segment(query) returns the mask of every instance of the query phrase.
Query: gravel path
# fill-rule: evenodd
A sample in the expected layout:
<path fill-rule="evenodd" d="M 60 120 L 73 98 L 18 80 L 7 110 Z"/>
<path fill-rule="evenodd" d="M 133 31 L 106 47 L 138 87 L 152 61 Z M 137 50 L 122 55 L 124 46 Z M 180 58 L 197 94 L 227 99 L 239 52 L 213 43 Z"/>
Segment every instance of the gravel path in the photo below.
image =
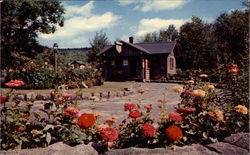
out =
<path fill-rule="evenodd" d="M 124 111 L 124 103 L 128 103 L 129 102 L 139 104 L 141 107 L 142 111 L 145 111 L 144 106 L 147 105 L 152 104 L 153 107 L 152 114 L 154 118 L 157 118 L 159 114 L 159 110 L 158 106 L 162 104 L 161 103 L 157 103 L 157 100 L 162 99 L 163 99 L 163 93 L 165 89 L 166 99 L 168 101 L 167 106 L 169 112 L 174 110 L 174 108 L 178 103 L 180 100 L 179 94 L 174 92 L 173 92 L 172 88 L 178 85 L 177 84 L 161 83 L 137 83 L 140 84 L 139 90 L 145 90 L 144 94 L 135 93 L 135 94 L 123 97 L 113 98 L 109 100 L 104 100 L 95 102 L 91 101 L 79 101 L 80 109 L 81 109 L 80 113 L 87 113 L 92 112 L 91 107 L 95 107 L 97 109 L 93 111 L 100 114 L 99 121 L 100 123 L 112 117 L 116 118 L 117 122 L 119 122 L 127 117 L 127 113 L 125 112 Z"/>

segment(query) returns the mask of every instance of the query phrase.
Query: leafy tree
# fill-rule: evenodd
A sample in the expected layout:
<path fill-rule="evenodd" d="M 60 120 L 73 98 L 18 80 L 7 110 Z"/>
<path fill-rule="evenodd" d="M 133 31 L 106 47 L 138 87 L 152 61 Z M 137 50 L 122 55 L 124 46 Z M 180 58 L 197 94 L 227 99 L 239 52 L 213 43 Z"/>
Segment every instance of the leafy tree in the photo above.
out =
<path fill-rule="evenodd" d="M 56 24 L 63 26 L 64 19 L 62 15 L 64 14 L 64 8 L 58 0 L 10 0 L 3 0 L 1 3 L 1 40 L 2 44 L 1 49 L 1 60 L 4 65 L 12 64 L 12 59 L 13 61 L 21 56 L 27 58 L 34 58 L 37 53 L 42 51 L 43 47 L 39 45 L 36 39 L 39 33 L 54 33 L 56 29 Z"/>
<path fill-rule="evenodd" d="M 90 41 L 91 49 L 87 55 L 88 58 L 87 59 L 88 62 L 96 63 L 100 63 L 100 61 L 101 61 L 99 57 L 97 57 L 97 55 L 101 50 L 102 49 L 107 45 L 109 44 L 109 43 L 106 33 L 105 33 L 101 31 L 100 32 L 96 32 L 96 33 L 93 39 L 91 40 Z"/>
<path fill-rule="evenodd" d="M 159 41 L 162 42 L 175 41 L 177 39 L 178 35 L 178 33 L 174 25 L 171 24 L 171 26 L 170 24 L 166 30 L 160 30 L 159 37 Z"/>
<path fill-rule="evenodd" d="M 218 17 L 214 25 L 214 32 L 218 40 L 220 54 L 219 52 L 220 57 L 220 61 L 223 63 L 234 62 L 241 66 L 243 66 L 248 63 L 249 56 L 248 58 L 249 40 L 249 10 L 242 11 L 236 10 L 231 12 L 231 14 L 223 13 Z M 241 60 L 244 59 L 244 61 Z"/>
<path fill-rule="evenodd" d="M 199 69 L 215 68 L 216 62 L 217 64 L 216 49 L 216 45 L 215 38 L 212 32 L 212 28 L 210 24 L 205 24 L 200 18 L 196 17 L 192 17 L 190 22 L 188 22 L 181 26 L 178 41 L 179 45 L 180 43 L 180 48 L 182 52 L 181 56 L 177 58 L 177 66 L 183 67 L 182 69 Z"/>

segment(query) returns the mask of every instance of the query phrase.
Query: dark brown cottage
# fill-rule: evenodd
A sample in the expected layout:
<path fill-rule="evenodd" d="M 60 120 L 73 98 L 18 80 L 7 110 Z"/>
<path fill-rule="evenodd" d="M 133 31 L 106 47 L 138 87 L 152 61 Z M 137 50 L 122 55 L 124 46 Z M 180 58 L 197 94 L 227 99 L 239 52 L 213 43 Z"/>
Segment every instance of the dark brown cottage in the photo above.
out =
<path fill-rule="evenodd" d="M 176 42 L 156 43 L 133 43 L 133 37 L 129 37 L 129 42 L 121 41 L 115 42 L 115 44 L 106 46 L 97 54 L 102 57 L 104 61 L 103 67 L 104 75 L 107 80 L 128 80 L 147 81 L 159 79 L 165 77 L 169 74 L 176 74 L 176 62 L 174 52 L 176 49 Z"/>

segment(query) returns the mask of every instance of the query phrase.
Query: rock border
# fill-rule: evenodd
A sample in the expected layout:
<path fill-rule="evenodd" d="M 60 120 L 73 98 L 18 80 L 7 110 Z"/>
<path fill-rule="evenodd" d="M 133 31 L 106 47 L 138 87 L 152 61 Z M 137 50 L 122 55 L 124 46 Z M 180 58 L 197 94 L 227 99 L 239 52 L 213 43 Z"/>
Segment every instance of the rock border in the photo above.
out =
<path fill-rule="evenodd" d="M 103 154 L 108 155 L 216 155 L 220 154 L 227 155 L 245 155 L 249 154 L 249 139 L 250 133 L 237 133 L 225 138 L 223 142 L 219 142 L 211 144 L 205 146 L 198 144 L 194 144 L 181 147 L 175 147 L 175 149 L 169 148 L 171 147 L 150 149 L 146 148 L 137 148 L 133 147 L 124 149 L 116 149 L 108 151 Z M 59 142 L 49 146 L 45 148 L 41 148 L 17 150 L 0 151 L 0 154 L 11 155 L 50 155 L 66 155 L 70 154 L 79 155 L 94 155 L 101 154 L 97 152 L 98 148 L 93 146 L 94 142 L 87 145 L 82 144 L 72 147 L 63 142 Z"/>

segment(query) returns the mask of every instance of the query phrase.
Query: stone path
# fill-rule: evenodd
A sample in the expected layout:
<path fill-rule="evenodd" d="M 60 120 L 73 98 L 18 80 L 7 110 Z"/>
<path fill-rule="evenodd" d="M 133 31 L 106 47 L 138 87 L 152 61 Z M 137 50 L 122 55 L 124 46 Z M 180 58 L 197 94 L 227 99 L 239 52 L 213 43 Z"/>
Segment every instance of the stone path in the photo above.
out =
<path fill-rule="evenodd" d="M 153 117 L 157 119 L 159 114 L 159 110 L 158 106 L 162 104 L 157 102 L 158 101 L 156 100 L 163 99 L 163 92 L 167 87 L 166 94 L 166 98 L 168 101 L 168 111 L 173 111 L 175 106 L 179 103 L 180 98 L 178 93 L 173 92 L 172 88 L 178 85 L 177 84 L 161 83 L 138 83 L 142 86 L 139 87 L 140 90 L 145 90 L 144 94 L 135 93 L 131 95 L 122 97 L 118 97 L 112 98 L 108 100 L 104 99 L 99 101 L 95 101 L 95 102 L 87 100 L 81 101 L 79 101 L 80 109 L 81 109 L 80 113 L 87 113 L 92 112 L 91 107 L 95 107 L 97 109 L 93 112 L 101 113 L 101 117 L 99 117 L 99 121 L 102 122 L 113 117 L 117 118 L 116 119 L 118 123 L 119 122 L 127 117 L 127 113 L 125 112 L 124 111 L 124 104 L 129 102 L 139 104 L 141 107 L 142 111 L 145 111 L 144 106 L 147 105 L 152 104 L 153 108 L 152 113 Z"/>

